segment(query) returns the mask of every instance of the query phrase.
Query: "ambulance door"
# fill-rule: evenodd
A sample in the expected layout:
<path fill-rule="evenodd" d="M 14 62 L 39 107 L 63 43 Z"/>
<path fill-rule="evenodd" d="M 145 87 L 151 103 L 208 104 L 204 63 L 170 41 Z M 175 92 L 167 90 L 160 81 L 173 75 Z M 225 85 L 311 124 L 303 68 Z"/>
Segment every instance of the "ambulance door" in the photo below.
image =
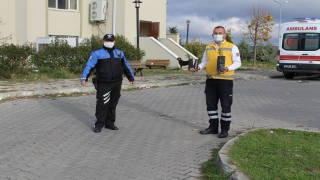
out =
<path fill-rule="evenodd" d="M 303 70 L 319 71 L 318 66 L 320 63 L 320 57 L 319 44 L 319 40 L 320 34 L 318 33 L 302 33 L 301 42 L 301 50 L 302 50 L 300 58 L 300 69 Z"/>
<path fill-rule="evenodd" d="M 287 33 L 283 35 L 282 47 L 282 51 L 280 52 L 279 63 L 281 63 L 281 69 L 297 69 L 297 63 L 299 63 L 300 57 L 302 54 L 303 53 L 299 50 L 300 46 L 301 34 L 299 33 Z"/>

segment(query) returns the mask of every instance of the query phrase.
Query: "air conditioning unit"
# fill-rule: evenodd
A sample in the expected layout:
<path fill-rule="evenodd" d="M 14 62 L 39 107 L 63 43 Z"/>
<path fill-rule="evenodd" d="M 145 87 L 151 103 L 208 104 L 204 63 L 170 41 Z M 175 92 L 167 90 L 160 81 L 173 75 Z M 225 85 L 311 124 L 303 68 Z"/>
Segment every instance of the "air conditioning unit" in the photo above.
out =
<path fill-rule="evenodd" d="M 107 5 L 107 1 L 105 0 L 92 0 L 90 6 L 90 21 L 94 22 L 97 21 L 105 21 L 106 19 Z"/>

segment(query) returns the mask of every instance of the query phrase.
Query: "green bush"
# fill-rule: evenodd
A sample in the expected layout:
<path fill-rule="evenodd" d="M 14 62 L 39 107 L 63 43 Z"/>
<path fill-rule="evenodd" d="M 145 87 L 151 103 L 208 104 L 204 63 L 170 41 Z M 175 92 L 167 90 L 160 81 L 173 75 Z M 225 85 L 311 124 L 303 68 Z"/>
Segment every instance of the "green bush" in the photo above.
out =
<path fill-rule="evenodd" d="M 125 55 L 127 60 L 136 61 L 138 61 L 142 59 L 145 55 L 145 51 L 134 47 L 125 37 L 125 36 L 120 35 L 116 35 L 115 37 L 116 41 L 115 47 L 124 51 Z"/>
<path fill-rule="evenodd" d="M 272 45 L 271 43 L 266 43 L 268 44 L 259 44 L 261 45 L 257 46 L 257 50 L 256 59 L 261 62 L 274 62 L 276 59 L 277 47 Z M 253 61 L 253 47 L 248 44 L 245 40 L 246 39 L 242 39 L 238 45 L 237 45 L 239 49 L 241 58 L 241 60 Z"/>
<path fill-rule="evenodd" d="M 185 44 L 184 48 L 188 50 L 188 51 L 194 55 L 199 58 L 199 62 L 201 60 L 206 46 L 199 38 L 192 38 L 194 39 L 190 39 L 192 40 L 188 42 L 190 43 Z M 188 55 L 186 58 L 190 58 Z"/>
<path fill-rule="evenodd" d="M 75 59 L 74 53 L 74 49 L 70 46 L 66 40 L 55 38 L 51 43 L 51 44 L 46 45 L 44 49 L 35 54 L 32 58 L 32 63 L 37 67 L 49 67 L 55 69 L 62 69 L 68 67 L 70 62 L 74 57 Z"/>
<path fill-rule="evenodd" d="M 90 55 L 91 51 L 102 48 L 102 38 L 98 36 L 92 36 L 92 37 L 84 40 L 76 47 L 71 47 L 66 40 L 55 38 L 51 43 L 46 45 L 43 49 L 37 52 L 33 46 L 27 44 L 22 46 L 10 44 L 4 44 L 0 46 L 0 79 L 9 79 L 15 77 L 19 77 L 30 74 L 34 68 L 38 69 L 40 73 L 46 74 L 47 72 L 52 75 L 47 77 L 60 78 L 66 78 L 70 73 L 77 74 L 81 73 Z M 116 48 L 123 50 L 127 59 L 130 60 L 141 60 L 145 53 L 145 51 L 135 48 L 124 36 L 116 35 Z"/>
<path fill-rule="evenodd" d="M 276 61 L 277 49 L 277 47 L 272 45 L 271 43 L 267 43 L 267 44 L 259 46 L 257 49 L 257 60 L 263 62 L 272 62 Z"/>
<path fill-rule="evenodd" d="M 250 46 L 245 40 L 246 39 L 241 39 L 241 40 L 237 46 L 239 48 L 241 60 L 245 60 L 249 61 L 253 59 L 253 48 L 251 47 Z"/>
<path fill-rule="evenodd" d="M 35 48 L 30 44 L 20 45 L 8 44 L 4 44 L 0 46 L 0 79 L 9 79 L 22 73 L 27 73 L 31 64 L 29 60 L 29 57 L 35 53 Z"/>
<path fill-rule="evenodd" d="M 32 58 L 33 64 L 37 67 L 46 67 L 58 70 L 67 70 L 72 73 L 77 73 L 75 74 L 81 73 L 87 61 L 91 51 L 98 49 L 102 47 L 102 39 L 98 36 L 93 36 L 89 39 L 86 39 L 82 42 L 76 47 L 72 47 L 64 40 L 56 38 L 51 44 L 46 45 L 44 49 L 35 54 Z M 59 77 L 64 77 L 62 76 L 56 76 Z"/>

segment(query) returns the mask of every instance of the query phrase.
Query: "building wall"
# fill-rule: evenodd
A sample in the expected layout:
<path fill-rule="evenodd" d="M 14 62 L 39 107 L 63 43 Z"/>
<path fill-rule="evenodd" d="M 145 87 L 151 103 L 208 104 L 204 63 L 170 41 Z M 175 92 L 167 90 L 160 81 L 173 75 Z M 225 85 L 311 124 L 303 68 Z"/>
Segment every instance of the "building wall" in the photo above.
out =
<path fill-rule="evenodd" d="M 126 18 L 126 14 L 128 14 L 126 7 L 126 5 L 128 2 L 121 0 L 116 0 L 116 5 L 117 3 L 116 10 L 115 28 L 115 34 L 117 34 L 122 35 L 127 37 L 125 38 L 129 38 L 127 39 L 132 42 L 133 41 L 129 34 L 126 34 L 126 28 L 128 28 L 128 24 L 126 24 L 127 22 Z M 132 15 L 131 17 L 131 21 L 133 19 Z M 131 0 L 130 2 L 132 3 Z"/>
<path fill-rule="evenodd" d="M 160 22 L 160 32 L 159 37 L 161 38 L 165 38 L 166 36 L 166 1 L 168 0 L 142 0 L 143 3 L 140 4 L 140 8 L 139 12 L 140 20 L 150 21 L 155 22 Z M 131 6 L 133 6 L 135 4 L 131 2 Z"/>
<path fill-rule="evenodd" d="M 86 38 L 91 37 L 91 36 L 93 33 L 93 27 L 91 22 L 90 21 L 90 6 L 91 0 L 79 0 L 79 4 L 80 4 L 79 8 L 80 14 L 80 33 L 79 37 L 82 38 Z"/>
<path fill-rule="evenodd" d="M 6 36 L 12 34 L 12 39 L 10 43 L 24 44 L 26 42 L 35 42 L 37 37 L 46 37 L 49 35 L 57 35 L 76 36 L 82 38 L 90 38 L 92 34 L 102 36 L 107 33 L 112 33 L 122 35 L 124 35 L 131 43 L 136 44 L 136 9 L 133 0 L 106 0 L 108 4 L 105 22 L 94 23 L 90 22 L 90 6 L 91 0 L 78 0 L 78 11 L 59 10 L 57 9 L 48 8 L 48 0 L 0 0 L 0 17 L 5 25 L 0 26 L 0 31 L 2 36 Z M 141 21 L 160 22 L 160 37 L 165 38 L 166 36 L 166 0 L 142 0 L 143 3 L 140 4 L 139 13 Z M 116 10 L 115 19 L 113 19 L 113 3 L 116 1 Z"/>
<path fill-rule="evenodd" d="M 140 39 L 141 45 L 141 49 L 144 49 L 146 52 L 146 54 L 141 61 L 142 64 L 145 64 L 146 60 L 149 59 L 153 60 L 156 59 L 170 60 L 170 64 L 167 67 L 171 69 L 180 67 L 179 66 L 179 64 L 177 60 L 176 60 L 179 56 L 175 54 L 175 53 L 166 47 L 157 40 L 152 37 L 141 37 Z"/>
<path fill-rule="evenodd" d="M 180 42 L 180 34 L 168 34 L 167 33 L 166 38 L 171 38 L 172 39 L 179 44 Z"/>
<path fill-rule="evenodd" d="M 18 44 L 24 44 L 27 40 L 28 42 L 28 33 L 27 24 L 28 20 L 27 13 L 28 11 L 26 7 L 29 7 L 27 6 L 28 2 L 26 1 L 17 2 L 19 1 L 17 0 L 16 1 L 16 6 L 15 10 L 16 14 L 16 20 L 15 18 L 16 26 L 15 32 L 16 42 Z"/>
<path fill-rule="evenodd" d="M 0 38 L 6 37 L 10 35 L 12 35 L 12 39 L 6 42 L 11 43 L 16 43 L 16 31 L 15 33 L 16 25 L 16 9 L 15 11 L 16 0 L 9 0 L 11 1 L 5 0 L 0 0 L 0 18 L 2 22 L 2 24 L 0 24 Z"/>
<path fill-rule="evenodd" d="M 27 42 L 34 42 L 37 37 L 45 37 L 46 35 L 46 18 L 45 13 L 46 15 L 47 0 L 46 1 L 38 0 L 29 0 L 25 1 L 27 2 L 26 6 L 22 7 L 21 6 L 18 8 L 25 9 L 26 9 L 25 15 L 26 19 L 26 21 L 24 25 L 25 28 L 19 29 L 21 28 L 17 28 L 17 34 L 22 41 L 17 42 L 19 43 L 19 44 Z M 26 30 L 24 33 L 24 29 Z"/>
<path fill-rule="evenodd" d="M 140 4 L 139 13 L 139 20 L 141 21 L 145 21 L 160 22 L 160 30 L 159 37 L 165 38 L 166 36 L 166 0 L 142 0 L 142 3 Z M 129 1 L 125 0 L 127 1 L 122 1 L 124 4 L 124 10 L 125 12 L 123 20 L 125 21 L 118 25 L 120 29 L 124 29 L 124 33 L 128 39 L 130 41 L 134 44 L 136 45 L 136 39 L 137 35 L 136 28 L 136 12 L 135 3 L 132 2 L 134 1 Z M 118 12 L 121 7 L 118 6 Z"/>
<path fill-rule="evenodd" d="M 80 12 L 75 11 L 71 11 L 53 10 L 49 9 L 48 14 L 48 35 L 61 35 L 76 36 L 80 36 Z"/>

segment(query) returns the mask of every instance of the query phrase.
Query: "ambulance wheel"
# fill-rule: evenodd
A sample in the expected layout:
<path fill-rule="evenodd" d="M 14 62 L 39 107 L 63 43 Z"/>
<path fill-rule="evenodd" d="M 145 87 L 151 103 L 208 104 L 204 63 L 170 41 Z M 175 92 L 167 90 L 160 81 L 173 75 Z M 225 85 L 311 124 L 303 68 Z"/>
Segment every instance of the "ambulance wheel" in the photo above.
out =
<path fill-rule="evenodd" d="M 284 75 L 285 79 L 293 79 L 293 78 L 295 74 L 296 73 L 289 72 L 285 73 L 284 71 Z"/>

